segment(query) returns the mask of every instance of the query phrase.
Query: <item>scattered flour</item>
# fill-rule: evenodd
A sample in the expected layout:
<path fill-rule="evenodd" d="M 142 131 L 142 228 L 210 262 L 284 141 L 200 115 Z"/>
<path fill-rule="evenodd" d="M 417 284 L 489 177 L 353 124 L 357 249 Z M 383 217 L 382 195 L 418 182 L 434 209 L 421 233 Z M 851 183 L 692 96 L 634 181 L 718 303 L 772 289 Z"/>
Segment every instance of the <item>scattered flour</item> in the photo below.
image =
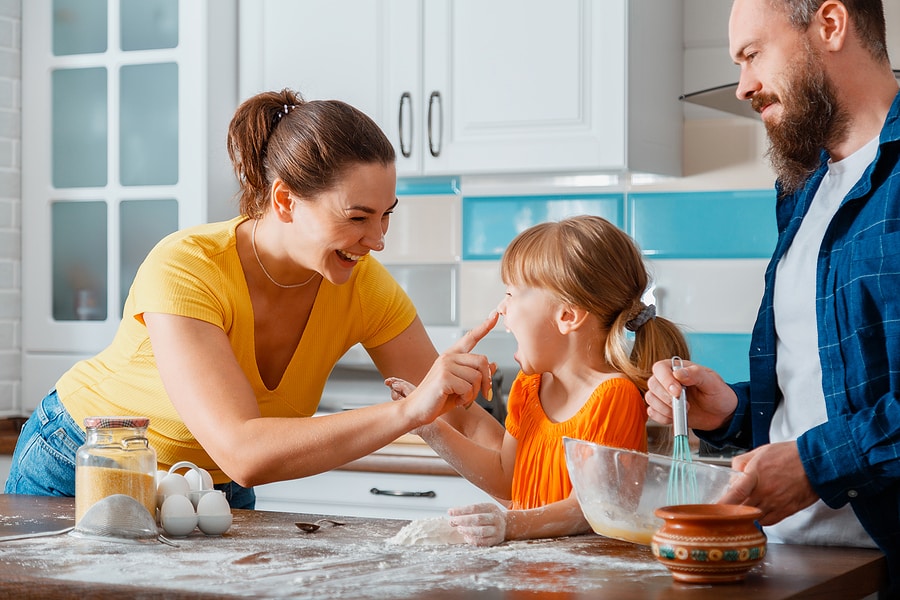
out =
<path fill-rule="evenodd" d="M 387 540 L 387 544 L 402 545 L 449 545 L 466 544 L 463 536 L 450 524 L 448 519 L 444 517 L 434 517 L 415 520 L 406 525 L 396 534 Z"/>

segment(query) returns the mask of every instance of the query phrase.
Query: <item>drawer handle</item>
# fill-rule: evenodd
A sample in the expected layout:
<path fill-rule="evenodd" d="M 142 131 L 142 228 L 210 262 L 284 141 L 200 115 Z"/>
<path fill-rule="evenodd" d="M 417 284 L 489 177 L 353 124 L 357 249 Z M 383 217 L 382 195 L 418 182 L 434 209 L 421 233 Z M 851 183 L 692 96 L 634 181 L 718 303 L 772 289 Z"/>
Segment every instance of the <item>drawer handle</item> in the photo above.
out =
<path fill-rule="evenodd" d="M 374 487 L 370 489 L 370 493 L 374 495 L 379 495 L 403 497 L 426 497 L 431 498 L 436 497 L 436 493 L 433 491 L 418 492 L 397 490 L 382 490 Z"/>

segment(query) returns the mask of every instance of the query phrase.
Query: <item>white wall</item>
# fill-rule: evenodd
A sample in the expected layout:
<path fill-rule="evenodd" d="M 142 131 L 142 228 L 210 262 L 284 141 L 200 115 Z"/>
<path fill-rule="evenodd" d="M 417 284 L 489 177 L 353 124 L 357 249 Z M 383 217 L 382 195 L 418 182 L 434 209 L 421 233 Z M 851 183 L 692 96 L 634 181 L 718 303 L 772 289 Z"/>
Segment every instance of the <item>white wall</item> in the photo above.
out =
<path fill-rule="evenodd" d="M 21 32 L 20 21 L 21 9 L 20 0 L 0 0 L 0 415 L 19 415 L 21 374 L 21 313 L 20 240 L 21 230 L 20 173 L 20 62 Z"/>

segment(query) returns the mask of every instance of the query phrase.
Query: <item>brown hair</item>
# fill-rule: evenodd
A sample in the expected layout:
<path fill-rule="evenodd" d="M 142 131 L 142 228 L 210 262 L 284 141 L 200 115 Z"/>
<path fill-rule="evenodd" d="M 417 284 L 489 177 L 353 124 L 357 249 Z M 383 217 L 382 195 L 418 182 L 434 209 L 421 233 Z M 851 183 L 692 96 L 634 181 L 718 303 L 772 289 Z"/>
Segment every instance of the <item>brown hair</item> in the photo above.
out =
<path fill-rule="evenodd" d="M 556 222 L 541 223 L 522 232 L 508 245 L 501 262 L 501 276 L 505 284 L 544 289 L 557 295 L 562 301 L 584 309 L 595 315 L 606 332 L 604 355 L 606 361 L 636 384 L 643 394 L 654 362 L 676 355 L 689 359 L 688 345 L 679 327 L 663 317 L 651 318 L 636 328 L 633 345 L 629 353 L 626 326 L 646 309 L 641 299 L 649 284 L 649 277 L 641 254 L 636 244 L 627 234 L 605 219 L 595 216 L 583 215 Z"/>
<path fill-rule="evenodd" d="M 886 40 L 886 27 L 882 0 L 840 0 L 847 9 L 855 32 L 859 37 L 861 42 L 876 61 L 885 63 L 889 61 Z M 824 0 L 771 0 L 772 6 L 783 11 L 787 16 L 791 26 L 800 31 L 805 31 L 809 26 Z"/>
<path fill-rule="evenodd" d="M 230 123 L 227 140 L 228 152 L 240 185 L 240 213 L 257 219 L 266 212 L 270 186 L 276 178 L 282 179 L 292 191 L 301 196 L 312 197 L 332 187 L 350 165 L 364 163 L 393 164 L 396 154 L 390 142 L 375 122 L 356 108 L 338 100 L 305 101 L 299 93 L 286 89 L 279 92 L 265 92 L 249 98 L 238 107 Z"/>

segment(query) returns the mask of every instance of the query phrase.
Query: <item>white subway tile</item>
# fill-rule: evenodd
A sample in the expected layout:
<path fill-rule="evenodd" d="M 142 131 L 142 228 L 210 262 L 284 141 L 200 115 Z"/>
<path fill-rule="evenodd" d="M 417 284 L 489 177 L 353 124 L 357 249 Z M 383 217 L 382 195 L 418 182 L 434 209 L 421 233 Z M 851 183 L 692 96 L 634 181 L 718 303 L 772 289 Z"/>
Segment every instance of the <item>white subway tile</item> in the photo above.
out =
<path fill-rule="evenodd" d="M 454 195 L 441 195 L 439 196 L 401 196 L 397 208 L 391 218 L 390 226 L 385 241 L 385 250 L 373 255 L 381 262 L 386 264 L 395 263 L 401 264 L 416 263 L 445 263 L 458 261 L 461 254 L 461 202 L 459 197 Z"/>
<path fill-rule="evenodd" d="M 721 260 L 662 260 L 650 261 L 649 265 L 656 288 L 657 307 L 660 314 L 691 331 L 714 333 L 750 333 L 755 322 L 764 286 L 763 278 L 768 259 Z"/>
<path fill-rule="evenodd" d="M 461 264 L 460 275 L 460 327 L 468 329 L 480 323 L 496 308 L 503 298 L 506 289 L 501 280 L 499 261 L 466 261 Z"/>

